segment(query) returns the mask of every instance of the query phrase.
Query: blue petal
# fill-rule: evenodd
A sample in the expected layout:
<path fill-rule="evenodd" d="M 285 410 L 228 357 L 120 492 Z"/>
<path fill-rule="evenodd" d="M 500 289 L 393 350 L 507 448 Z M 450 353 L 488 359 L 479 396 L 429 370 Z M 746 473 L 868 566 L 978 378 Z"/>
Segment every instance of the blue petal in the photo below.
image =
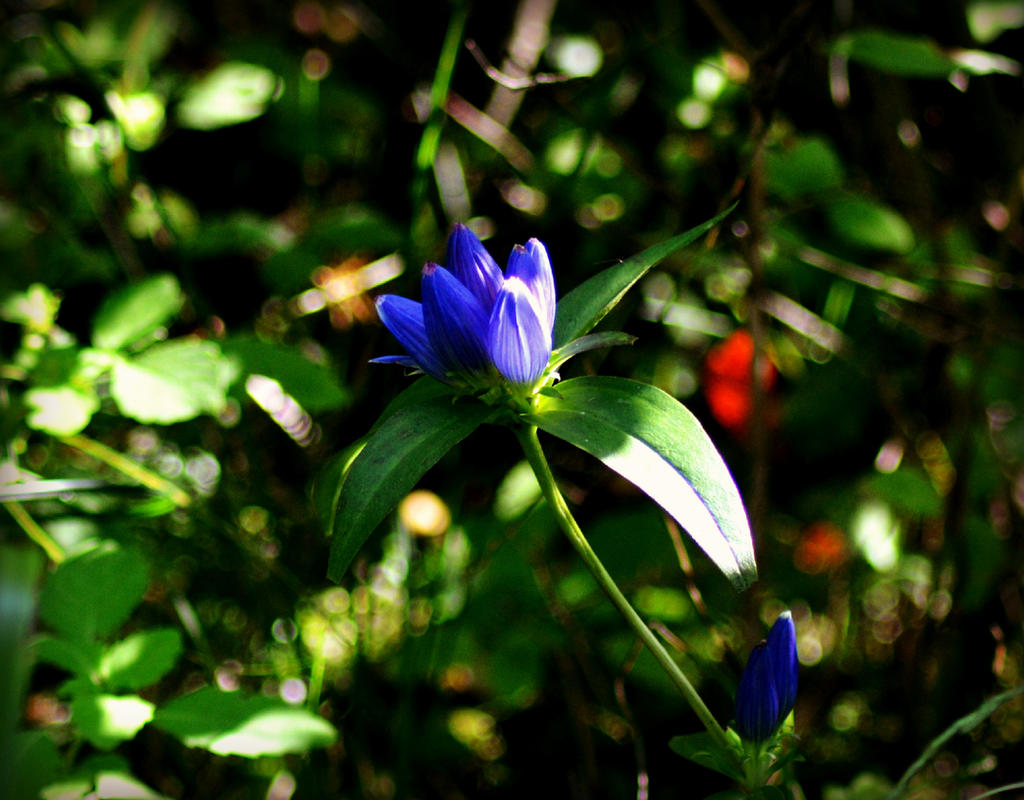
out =
<path fill-rule="evenodd" d="M 549 258 L 545 246 L 534 238 L 528 241 L 526 246 L 515 246 L 510 256 L 506 272 L 508 277 L 518 277 L 524 282 L 536 301 L 541 321 L 548 330 L 552 330 L 555 314 L 556 300 L 554 278 Z"/>
<path fill-rule="evenodd" d="M 488 321 L 487 313 L 472 292 L 447 270 L 434 264 L 428 264 L 424 267 L 422 280 L 423 312 L 426 334 L 432 348 L 437 354 L 449 373 L 459 373 L 464 376 L 480 373 L 486 368 L 488 361 L 485 343 Z"/>
<path fill-rule="evenodd" d="M 435 378 L 449 383 L 442 361 L 430 343 L 425 329 L 424 314 L 421 304 L 407 298 L 395 295 L 383 295 L 375 299 L 378 315 L 383 323 L 401 344 L 408 354 L 408 361 L 401 361 L 402 356 L 384 357 L 398 363 L 416 367 Z M 379 359 L 373 359 L 381 363 L 392 363 Z"/>
<path fill-rule="evenodd" d="M 472 231 L 464 224 L 456 224 L 448 240 L 447 246 L 446 263 L 447 269 L 454 274 L 456 278 L 472 292 L 486 312 L 490 313 L 503 279 L 499 266 Z"/>
<path fill-rule="evenodd" d="M 737 689 L 735 713 L 737 731 L 745 739 L 752 742 L 759 742 L 769 738 L 778 726 L 779 710 L 779 701 L 774 682 L 774 676 L 770 651 L 766 643 L 762 641 L 752 650 Z"/>
<path fill-rule="evenodd" d="M 516 277 L 506 279 L 498 296 L 489 322 L 488 347 L 491 359 L 501 374 L 514 384 L 532 385 L 542 374 L 550 359 L 552 343 L 551 330 L 542 323 L 534 298 L 523 281 Z"/>
<path fill-rule="evenodd" d="M 421 370 L 420 365 L 413 359 L 409 356 L 405 355 L 392 355 L 374 358 L 369 360 L 369 363 L 398 364 L 412 368 L 412 369 Z"/>
<path fill-rule="evenodd" d="M 798 664 L 795 629 L 790 612 L 786 611 L 779 616 L 769 633 L 766 640 L 773 667 L 774 679 L 779 701 L 779 722 L 785 719 L 793 708 L 797 692 Z"/>

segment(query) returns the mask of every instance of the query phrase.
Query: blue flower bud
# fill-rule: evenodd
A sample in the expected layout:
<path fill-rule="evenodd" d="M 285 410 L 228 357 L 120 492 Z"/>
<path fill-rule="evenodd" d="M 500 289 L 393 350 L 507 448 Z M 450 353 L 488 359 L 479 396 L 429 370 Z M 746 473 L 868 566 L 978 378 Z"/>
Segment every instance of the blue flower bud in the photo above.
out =
<path fill-rule="evenodd" d="M 790 612 L 786 611 L 778 617 L 766 640 L 755 646 L 750 655 L 737 689 L 735 715 L 737 730 L 742 738 L 756 743 L 769 739 L 793 708 L 797 689 L 797 663 L 795 629 Z"/>
<path fill-rule="evenodd" d="M 423 304 L 390 294 L 376 299 L 379 318 L 405 348 L 405 354 L 372 359 L 377 363 L 396 363 L 415 368 L 459 390 L 478 390 L 505 383 L 533 392 L 551 358 L 555 303 L 554 279 L 546 248 L 535 238 L 513 249 L 505 275 L 469 228 L 456 224 L 447 246 L 447 269 L 434 264 L 425 265 L 422 278 Z"/>

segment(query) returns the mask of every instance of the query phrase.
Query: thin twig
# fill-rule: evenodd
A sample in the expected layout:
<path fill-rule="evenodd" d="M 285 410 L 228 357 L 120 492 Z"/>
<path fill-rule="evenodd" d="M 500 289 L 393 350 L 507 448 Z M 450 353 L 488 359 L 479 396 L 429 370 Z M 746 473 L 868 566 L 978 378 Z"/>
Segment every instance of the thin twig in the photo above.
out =
<path fill-rule="evenodd" d="M 492 64 L 474 40 L 466 39 L 465 45 L 479 65 L 490 79 L 504 88 L 514 91 L 521 91 L 541 85 L 561 83 L 573 80 L 576 76 L 554 73 L 536 73 L 532 75 L 520 76 L 513 76 L 503 72 Z"/>

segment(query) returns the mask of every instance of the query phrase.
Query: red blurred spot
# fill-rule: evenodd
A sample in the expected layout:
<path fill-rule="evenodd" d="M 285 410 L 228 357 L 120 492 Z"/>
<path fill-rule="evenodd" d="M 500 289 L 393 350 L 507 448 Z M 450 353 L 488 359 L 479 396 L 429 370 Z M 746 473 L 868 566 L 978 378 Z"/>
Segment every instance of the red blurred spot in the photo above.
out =
<path fill-rule="evenodd" d="M 703 390 L 712 414 L 721 425 L 737 436 L 745 436 L 748 431 L 753 407 L 752 388 L 752 368 L 754 353 L 754 343 L 751 334 L 746 329 L 738 329 L 722 342 L 709 350 L 704 365 Z M 762 388 L 767 392 L 775 385 L 776 369 L 767 357 L 761 360 L 760 379 Z"/>
<path fill-rule="evenodd" d="M 810 574 L 818 574 L 832 570 L 846 562 L 848 554 L 847 539 L 845 533 L 836 525 L 827 521 L 818 521 L 808 527 L 798 542 L 793 555 L 794 564 L 800 571 Z"/>

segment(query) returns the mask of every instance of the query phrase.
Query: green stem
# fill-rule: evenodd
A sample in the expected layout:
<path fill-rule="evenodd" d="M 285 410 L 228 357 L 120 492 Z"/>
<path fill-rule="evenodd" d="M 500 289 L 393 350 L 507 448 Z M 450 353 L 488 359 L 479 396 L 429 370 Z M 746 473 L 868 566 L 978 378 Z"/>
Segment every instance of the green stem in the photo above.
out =
<path fill-rule="evenodd" d="M 12 500 L 3 501 L 3 505 L 30 539 L 41 547 L 55 564 L 59 564 L 65 559 L 66 555 L 63 549 L 31 516 L 18 501 Z"/>
<path fill-rule="evenodd" d="M 725 733 L 679 666 L 625 597 L 592 548 L 571 513 L 556 483 L 540 444 L 535 426 L 519 426 L 515 430 L 528 461 L 557 520 L 603 591 L 669 676 L 708 731 L 725 752 L 732 753 L 732 748 Z"/>

